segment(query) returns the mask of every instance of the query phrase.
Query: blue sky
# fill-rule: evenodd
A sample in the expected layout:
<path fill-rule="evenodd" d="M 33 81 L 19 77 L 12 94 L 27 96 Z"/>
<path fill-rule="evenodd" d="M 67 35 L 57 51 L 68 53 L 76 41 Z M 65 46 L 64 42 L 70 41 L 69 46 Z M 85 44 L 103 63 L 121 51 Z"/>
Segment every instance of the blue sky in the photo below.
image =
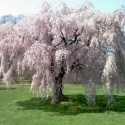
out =
<path fill-rule="evenodd" d="M 0 0 L 0 16 L 8 14 L 16 15 L 15 16 L 19 14 L 32 13 L 30 14 L 34 13 L 38 13 L 40 9 L 40 6 L 43 0 Z M 123 5 L 125 5 L 125 0 L 90 0 L 93 4 L 97 10 L 105 12 L 112 12 L 116 10 L 116 8 L 117 10 L 119 6 L 122 2 Z M 64 0 L 67 4 L 69 6 L 82 5 L 87 1 L 85 0 Z M 56 0 L 49 0 L 47 1 L 54 2 L 58 0 Z"/>

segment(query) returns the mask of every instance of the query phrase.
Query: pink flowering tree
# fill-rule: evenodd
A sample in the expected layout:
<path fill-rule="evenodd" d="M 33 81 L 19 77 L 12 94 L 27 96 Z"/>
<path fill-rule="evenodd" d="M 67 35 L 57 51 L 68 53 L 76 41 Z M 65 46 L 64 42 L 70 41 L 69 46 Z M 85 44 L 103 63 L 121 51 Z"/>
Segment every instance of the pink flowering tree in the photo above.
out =
<path fill-rule="evenodd" d="M 3 80 L 9 88 L 14 79 L 19 79 L 22 81 L 25 75 L 27 75 L 29 70 L 33 71 L 32 79 L 31 88 L 30 90 L 36 93 L 42 97 L 48 97 L 48 93 L 52 91 L 52 103 L 53 103 L 59 100 L 64 100 L 65 98 L 62 91 L 63 85 L 63 79 L 64 79 L 73 83 L 80 83 L 84 85 L 86 90 L 85 93 L 88 104 L 92 104 L 95 105 L 96 101 L 96 84 L 105 84 L 106 92 L 108 99 L 109 105 L 113 100 L 113 88 L 115 85 L 119 92 L 120 88 L 124 89 L 124 61 L 125 37 L 124 33 L 125 19 L 125 12 L 120 9 L 112 14 L 108 13 L 102 13 L 94 9 L 94 8 L 90 2 L 86 2 L 83 6 L 78 7 L 70 8 L 63 2 L 59 4 L 58 9 L 52 5 L 44 1 L 40 13 L 35 15 L 29 16 L 23 19 L 14 25 L 11 23 L 7 23 L 1 26 L 0 31 L 0 42 L 1 64 L 1 72 L 3 76 Z"/>

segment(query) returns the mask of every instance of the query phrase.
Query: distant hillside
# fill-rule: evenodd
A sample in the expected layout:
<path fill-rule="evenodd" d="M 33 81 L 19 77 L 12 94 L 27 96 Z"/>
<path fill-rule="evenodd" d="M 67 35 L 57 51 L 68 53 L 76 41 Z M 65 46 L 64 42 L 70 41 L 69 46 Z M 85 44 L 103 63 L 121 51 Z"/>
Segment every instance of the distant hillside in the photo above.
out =
<path fill-rule="evenodd" d="M 17 22 L 23 18 L 24 18 L 24 15 L 18 15 L 17 17 L 10 14 L 6 15 L 4 15 L 0 17 L 0 25 L 5 23 L 9 21 L 11 21 L 16 24 Z"/>

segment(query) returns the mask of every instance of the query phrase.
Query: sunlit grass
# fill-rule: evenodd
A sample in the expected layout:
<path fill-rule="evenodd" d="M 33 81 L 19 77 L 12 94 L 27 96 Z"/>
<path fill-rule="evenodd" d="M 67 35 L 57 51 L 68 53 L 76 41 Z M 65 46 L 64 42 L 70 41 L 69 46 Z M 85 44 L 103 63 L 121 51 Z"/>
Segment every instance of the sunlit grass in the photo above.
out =
<path fill-rule="evenodd" d="M 100 88 L 96 99 L 97 103 L 96 106 L 88 106 L 84 97 L 84 88 L 80 85 L 73 85 L 65 84 L 64 89 L 64 95 L 65 93 L 67 99 L 65 101 L 56 103 L 57 104 L 51 104 L 51 102 L 50 98 L 47 100 L 41 100 L 41 98 L 37 98 L 35 94 L 29 93 L 29 87 L 26 83 L 26 85 L 22 91 L 22 88 L 21 90 L 19 85 L 13 85 L 12 90 L 6 90 L 5 86 L 4 85 L 0 85 L 0 125 L 124 125 L 125 123 L 125 94 L 121 92 L 118 98 L 116 95 L 114 95 L 115 99 L 115 103 L 110 106 L 107 106 L 107 98 L 105 97 L 103 89 Z"/>

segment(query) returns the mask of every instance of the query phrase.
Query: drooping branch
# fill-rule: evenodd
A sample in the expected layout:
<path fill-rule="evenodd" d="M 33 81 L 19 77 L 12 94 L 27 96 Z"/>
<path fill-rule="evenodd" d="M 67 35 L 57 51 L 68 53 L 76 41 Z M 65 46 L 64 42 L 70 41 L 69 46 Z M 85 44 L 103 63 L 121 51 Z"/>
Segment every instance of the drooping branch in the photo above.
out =
<path fill-rule="evenodd" d="M 87 41 L 86 46 L 89 47 L 91 43 L 92 35 L 93 34 L 89 35 L 89 37 Z"/>
<path fill-rule="evenodd" d="M 80 33 L 76 33 L 78 32 L 78 29 L 76 29 L 74 35 L 73 33 L 74 39 L 71 40 L 70 38 L 70 41 L 73 41 L 69 44 L 71 45 L 77 41 L 78 40 L 78 36 L 80 36 L 83 32 L 84 28 L 83 26 Z"/>
<path fill-rule="evenodd" d="M 82 69 L 81 65 L 82 66 L 83 66 L 88 69 L 91 68 L 93 68 L 93 66 L 88 65 L 83 63 L 83 64 L 79 62 L 79 61 L 78 59 L 76 63 L 75 61 L 71 67 L 71 71 L 75 68 L 79 67 L 77 68 Z"/>
<path fill-rule="evenodd" d="M 66 45 L 67 45 L 66 38 L 64 36 L 63 32 L 61 30 L 61 35 L 60 36 L 62 40 L 65 44 Z"/>

